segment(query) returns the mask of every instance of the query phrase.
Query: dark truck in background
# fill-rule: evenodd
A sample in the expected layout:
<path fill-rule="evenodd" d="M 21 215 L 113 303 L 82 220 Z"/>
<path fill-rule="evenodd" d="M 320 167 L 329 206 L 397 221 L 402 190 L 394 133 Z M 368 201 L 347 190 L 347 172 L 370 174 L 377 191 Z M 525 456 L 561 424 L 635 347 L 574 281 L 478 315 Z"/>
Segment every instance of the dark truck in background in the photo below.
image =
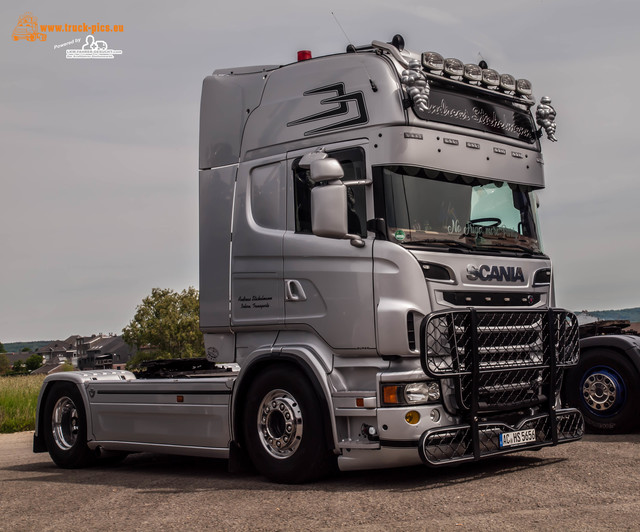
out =
<path fill-rule="evenodd" d="M 637 331 L 628 331 L 630 322 L 626 320 L 605 320 L 580 325 L 580 359 L 578 365 L 567 371 L 565 385 L 565 396 L 569 404 L 581 410 L 587 427 L 591 432 L 608 433 L 625 433 L 637 430 L 640 426 L 640 336 Z"/>

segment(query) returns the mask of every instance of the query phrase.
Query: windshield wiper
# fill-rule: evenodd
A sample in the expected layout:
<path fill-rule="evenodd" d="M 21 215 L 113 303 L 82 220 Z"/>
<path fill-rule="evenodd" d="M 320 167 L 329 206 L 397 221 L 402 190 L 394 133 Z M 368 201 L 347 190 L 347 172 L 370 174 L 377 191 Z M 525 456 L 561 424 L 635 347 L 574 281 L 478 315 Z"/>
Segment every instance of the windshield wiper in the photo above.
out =
<path fill-rule="evenodd" d="M 449 247 L 460 248 L 471 251 L 478 249 L 476 247 L 462 241 L 453 239 L 421 239 L 419 240 L 413 241 L 406 243 L 409 245 L 427 245 L 438 244 Z"/>
<path fill-rule="evenodd" d="M 535 251 L 528 247 L 524 246 L 520 244 L 512 243 L 497 243 L 487 246 L 485 246 L 493 249 L 497 248 L 506 249 L 513 249 L 520 250 L 524 252 L 529 255 L 534 255 L 538 254 L 539 255 L 543 253 L 539 251 Z"/>

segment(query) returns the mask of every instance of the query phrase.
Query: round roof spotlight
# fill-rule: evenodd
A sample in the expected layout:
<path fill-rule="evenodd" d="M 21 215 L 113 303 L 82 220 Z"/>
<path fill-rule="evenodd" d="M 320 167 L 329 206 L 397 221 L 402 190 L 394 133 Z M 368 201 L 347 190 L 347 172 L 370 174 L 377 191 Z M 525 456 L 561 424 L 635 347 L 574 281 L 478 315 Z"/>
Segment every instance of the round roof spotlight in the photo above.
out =
<path fill-rule="evenodd" d="M 444 71 L 447 76 L 452 79 L 458 81 L 462 80 L 462 76 L 464 72 L 464 64 L 459 59 L 453 58 L 448 58 L 444 60 Z"/>
<path fill-rule="evenodd" d="M 390 44 L 392 45 L 400 51 L 404 50 L 405 44 L 404 38 L 399 34 L 395 34 Z"/>
<path fill-rule="evenodd" d="M 532 95 L 532 86 L 530 81 L 525 79 L 518 79 L 516 82 L 516 92 L 521 95 L 528 96 Z"/>
<path fill-rule="evenodd" d="M 482 79 L 482 70 L 480 66 L 473 64 L 464 64 L 464 73 L 463 75 L 465 79 L 469 81 L 470 84 L 475 85 L 479 85 L 479 83 Z"/>
<path fill-rule="evenodd" d="M 492 69 L 483 69 L 482 72 L 482 80 L 484 85 L 489 89 L 493 90 L 497 90 L 499 85 L 500 79 L 498 72 Z"/>
<path fill-rule="evenodd" d="M 444 67 L 444 60 L 443 56 L 435 52 L 423 52 L 421 58 L 422 66 L 426 69 L 432 74 L 441 75 Z"/>
<path fill-rule="evenodd" d="M 514 93 L 516 86 L 516 80 L 512 75 L 508 74 L 500 74 L 500 87 L 504 92 L 509 93 Z"/>

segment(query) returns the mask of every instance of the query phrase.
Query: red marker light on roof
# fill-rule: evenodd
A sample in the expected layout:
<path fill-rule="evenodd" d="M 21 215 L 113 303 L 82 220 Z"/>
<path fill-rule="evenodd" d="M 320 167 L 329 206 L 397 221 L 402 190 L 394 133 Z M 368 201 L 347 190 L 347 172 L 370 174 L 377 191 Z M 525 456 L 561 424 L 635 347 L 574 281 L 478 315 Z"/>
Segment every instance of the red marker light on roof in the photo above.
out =
<path fill-rule="evenodd" d="M 303 61 L 308 60 L 312 58 L 312 54 L 311 51 L 307 50 L 302 50 L 297 52 L 297 55 L 298 61 Z"/>

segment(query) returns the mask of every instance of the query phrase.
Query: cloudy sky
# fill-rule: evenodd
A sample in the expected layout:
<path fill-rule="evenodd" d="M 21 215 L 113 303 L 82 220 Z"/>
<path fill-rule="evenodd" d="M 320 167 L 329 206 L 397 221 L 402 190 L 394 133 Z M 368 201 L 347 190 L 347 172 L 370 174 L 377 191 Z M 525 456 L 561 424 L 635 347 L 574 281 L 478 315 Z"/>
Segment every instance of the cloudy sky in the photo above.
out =
<path fill-rule="evenodd" d="M 4 0 L 0 12 L 0 342 L 63 338 L 71 334 L 119 333 L 133 315 L 136 306 L 155 286 L 179 290 L 198 283 L 197 153 L 199 100 L 202 79 L 216 68 L 293 62 L 299 49 L 311 49 L 315 56 L 343 51 L 348 41 L 330 12 L 334 12 L 352 43 L 360 45 L 402 34 L 409 50 L 433 50 L 474 63 L 480 53 L 496 70 L 532 80 L 535 96 L 550 95 L 558 112 L 558 144 L 544 143 L 547 189 L 540 195 L 544 248 L 554 261 L 558 305 L 574 310 L 623 308 L 640 305 L 638 276 L 640 213 L 638 142 L 640 69 L 636 68 L 640 46 L 640 4 L 635 0 L 499 0 L 427 1 L 349 0 L 318 2 L 279 0 L 213 0 L 175 3 L 112 1 L 96 3 Z M 10 34 L 23 12 L 31 10 L 41 24 L 122 24 L 123 33 L 94 33 L 122 54 L 111 60 L 66 60 L 64 47 L 54 47 L 88 34 L 48 32 L 46 42 L 13 41 Z"/>

